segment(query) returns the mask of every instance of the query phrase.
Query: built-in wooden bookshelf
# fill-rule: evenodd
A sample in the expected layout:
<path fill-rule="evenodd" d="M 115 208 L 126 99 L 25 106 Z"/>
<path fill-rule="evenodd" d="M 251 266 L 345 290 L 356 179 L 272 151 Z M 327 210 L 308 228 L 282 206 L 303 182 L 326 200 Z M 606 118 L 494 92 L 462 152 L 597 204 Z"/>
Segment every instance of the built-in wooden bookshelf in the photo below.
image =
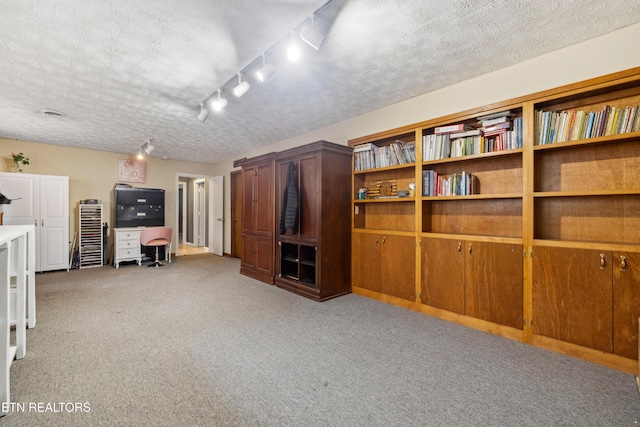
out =
<path fill-rule="evenodd" d="M 618 73 L 355 139 L 349 142 L 357 154 L 370 146 L 385 147 L 399 141 L 415 145 L 415 162 L 386 167 L 366 167 L 354 157 L 352 205 L 352 283 L 354 292 L 458 323 L 638 374 L 638 319 L 640 311 L 640 159 L 640 67 Z M 384 271 L 394 266 L 404 285 Z"/>

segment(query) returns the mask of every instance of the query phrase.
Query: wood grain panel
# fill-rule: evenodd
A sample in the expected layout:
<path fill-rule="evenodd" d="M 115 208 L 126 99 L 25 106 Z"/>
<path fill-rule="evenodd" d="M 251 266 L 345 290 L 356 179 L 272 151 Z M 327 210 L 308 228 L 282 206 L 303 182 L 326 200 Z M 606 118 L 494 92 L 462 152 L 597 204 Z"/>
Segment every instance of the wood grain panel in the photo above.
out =
<path fill-rule="evenodd" d="M 377 292 L 380 292 L 380 275 L 381 271 L 380 260 L 380 236 L 373 234 L 357 233 L 353 233 L 352 238 L 352 276 L 351 281 L 353 286 L 362 288 Z"/>
<path fill-rule="evenodd" d="M 612 352 L 613 343 L 612 334 L 613 311 L 612 260 L 612 253 L 585 249 L 535 246 L 533 250 L 532 298 L 533 310 L 533 333 L 556 339 L 607 352 Z M 605 255 L 604 267 L 601 264 L 601 254 Z"/>
<path fill-rule="evenodd" d="M 536 239 L 580 241 L 588 242 L 640 243 L 640 195 L 621 195 L 617 196 L 552 197 L 548 198 L 537 198 L 534 203 L 535 214 L 534 235 Z"/>
<path fill-rule="evenodd" d="M 427 224 L 424 231 L 439 233 L 486 235 L 517 238 L 522 237 L 522 199 L 489 199 L 487 200 L 470 200 L 458 201 L 452 200 L 444 201 L 423 201 L 423 211 L 425 211 L 424 204 L 430 204 L 431 224 Z"/>
<path fill-rule="evenodd" d="M 385 294 L 412 301 L 415 299 L 415 287 L 416 283 L 415 272 L 415 264 L 416 251 L 415 237 L 409 236 L 383 235 L 381 243 L 381 263 L 380 292 Z"/>
<path fill-rule="evenodd" d="M 535 191 L 542 192 L 574 191 L 630 190 L 640 188 L 640 139 L 618 144 L 591 145 L 580 147 L 574 147 L 570 149 L 535 151 L 535 172 L 536 176 Z"/>
<path fill-rule="evenodd" d="M 369 203 L 366 206 L 365 229 L 372 229 L 389 230 L 400 231 L 413 231 L 415 228 L 415 221 L 414 204 L 409 201 L 403 202 L 391 202 Z"/>
<path fill-rule="evenodd" d="M 640 253 L 620 252 L 614 252 L 614 286 L 613 290 L 614 296 L 614 318 L 613 322 L 614 338 L 613 349 L 615 354 L 637 360 L 638 356 L 638 319 L 640 315 Z M 624 256 L 624 269 L 621 263 Z"/>
<path fill-rule="evenodd" d="M 467 315 L 522 330 L 523 302 L 523 266 L 522 245 L 487 242 L 476 242 L 466 241 L 466 256 L 466 311 Z"/>
<path fill-rule="evenodd" d="M 421 274 L 421 303 L 460 314 L 465 314 L 465 243 L 461 240 L 430 238 L 421 238 L 422 263 Z"/>

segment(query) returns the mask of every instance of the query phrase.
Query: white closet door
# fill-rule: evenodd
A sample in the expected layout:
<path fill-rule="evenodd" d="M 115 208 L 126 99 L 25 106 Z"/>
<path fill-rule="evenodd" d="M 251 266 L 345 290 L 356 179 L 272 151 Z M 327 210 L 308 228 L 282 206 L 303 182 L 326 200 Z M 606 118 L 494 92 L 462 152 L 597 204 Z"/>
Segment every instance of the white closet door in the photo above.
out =
<path fill-rule="evenodd" d="M 41 216 L 40 225 L 40 237 L 41 271 L 68 269 L 69 262 L 69 179 L 65 176 L 52 176 L 42 175 L 40 186 L 40 210 Z"/>

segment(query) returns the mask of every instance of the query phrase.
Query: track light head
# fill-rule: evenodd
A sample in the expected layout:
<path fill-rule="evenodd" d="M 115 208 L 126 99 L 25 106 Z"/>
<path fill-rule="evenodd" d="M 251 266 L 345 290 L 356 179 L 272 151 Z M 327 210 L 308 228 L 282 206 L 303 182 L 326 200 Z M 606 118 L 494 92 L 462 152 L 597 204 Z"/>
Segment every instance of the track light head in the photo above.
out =
<path fill-rule="evenodd" d="M 238 86 L 234 87 L 233 92 L 235 96 L 239 98 L 243 95 L 249 90 L 250 86 L 249 82 L 245 81 L 242 81 L 241 75 L 239 72 L 238 76 L 239 80 Z"/>
<path fill-rule="evenodd" d="M 139 160 L 143 160 L 144 158 L 144 154 L 143 156 L 142 150 L 139 150 L 139 151 L 136 156 L 136 158 Z"/>
<path fill-rule="evenodd" d="M 214 111 L 218 112 L 222 110 L 228 103 L 227 99 L 221 97 L 221 89 L 217 89 L 218 94 L 218 98 L 214 101 L 211 104 Z"/>
<path fill-rule="evenodd" d="M 205 107 L 204 103 L 201 103 L 200 106 L 200 112 L 198 115 L 198 120 L 199 120 L 204 123 L 207 118 L 209 114 L 209 110 Z"/>
<path fill-rule="evenodd" d="M 156 147 L 151 144 L 152 139 L 151 138 L 142 146 L 145 147 L 141 150 L 148 155 L 151 154 L 151 153 L 155 148 Z"/>
<path fill-rule="evenodd" d="M 275 72 L 275 67 L 271 64 L 267 64 L 265 55 L 263 52 L 262 57 L 262 67 L 256 71 L 256 76 L 259 81 L 263 82 L 265 81 L 272 76 Z"/>
<path fill-rule="evenodd" d="M 261 82 L 265 81 L 275 73 L 275 69 L 273 65 L 271 64 L 266 64 L 266 65 L 262 67 L 256 71 L 256 76 Z"/>
<path fill-rule="evenodd" d="M 324 40 L 324 36 L 318 31 L 314 28 L 314 19 L 313 14 L 310 19 L 311 23 L 303 27 L 300 31 L 300 38 L 306 43 L 318 51 Z"/>

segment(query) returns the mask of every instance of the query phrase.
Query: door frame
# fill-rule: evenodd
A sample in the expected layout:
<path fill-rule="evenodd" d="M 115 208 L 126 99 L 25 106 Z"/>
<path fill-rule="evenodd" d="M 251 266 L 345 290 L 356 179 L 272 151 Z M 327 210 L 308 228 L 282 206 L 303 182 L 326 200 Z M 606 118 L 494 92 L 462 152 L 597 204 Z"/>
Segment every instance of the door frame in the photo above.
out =
<path fill-rule="evenodd" d="M 175 183 L 174 187 L 176 196 L 175 203 L 176 209 L 180 202 L 178 189 L 180 184 L 180 178 L 197 179 L 204 179 L 211 190 L 213 183 L 213 176 L 209 175 L 198 174 L 177 172 L 175 176 Z M 207 202 L 205 215 L 207 219 L 206 223 L 209 234 L 212 234 L 214 229 L 214 221 L 217 221 L 211 214 L 213 211 L 213 197 L 209 197 Z M 178 223 L 179 219 L 176 212 L 175 218 L 174 231 L 174 240 L 177 235 L 177 231 L 179 230 Z M 179 249 L 179 243 L 175 245 L 175 257 L 180 256 Z M 206 245 L 208 252 L 211 253 L 212 249 L 210 244 Z M 186 217 L 186 204 L 183 213 L 183 217 Z M 209 191 L 209 196 L 211 196 L 211 191 Z M 208 236 L 210 241 L 212 236 Z M 186 227 L 183 232 L 186 233 Z M 224 199 L 223 195 L 222 199 Z"/>

